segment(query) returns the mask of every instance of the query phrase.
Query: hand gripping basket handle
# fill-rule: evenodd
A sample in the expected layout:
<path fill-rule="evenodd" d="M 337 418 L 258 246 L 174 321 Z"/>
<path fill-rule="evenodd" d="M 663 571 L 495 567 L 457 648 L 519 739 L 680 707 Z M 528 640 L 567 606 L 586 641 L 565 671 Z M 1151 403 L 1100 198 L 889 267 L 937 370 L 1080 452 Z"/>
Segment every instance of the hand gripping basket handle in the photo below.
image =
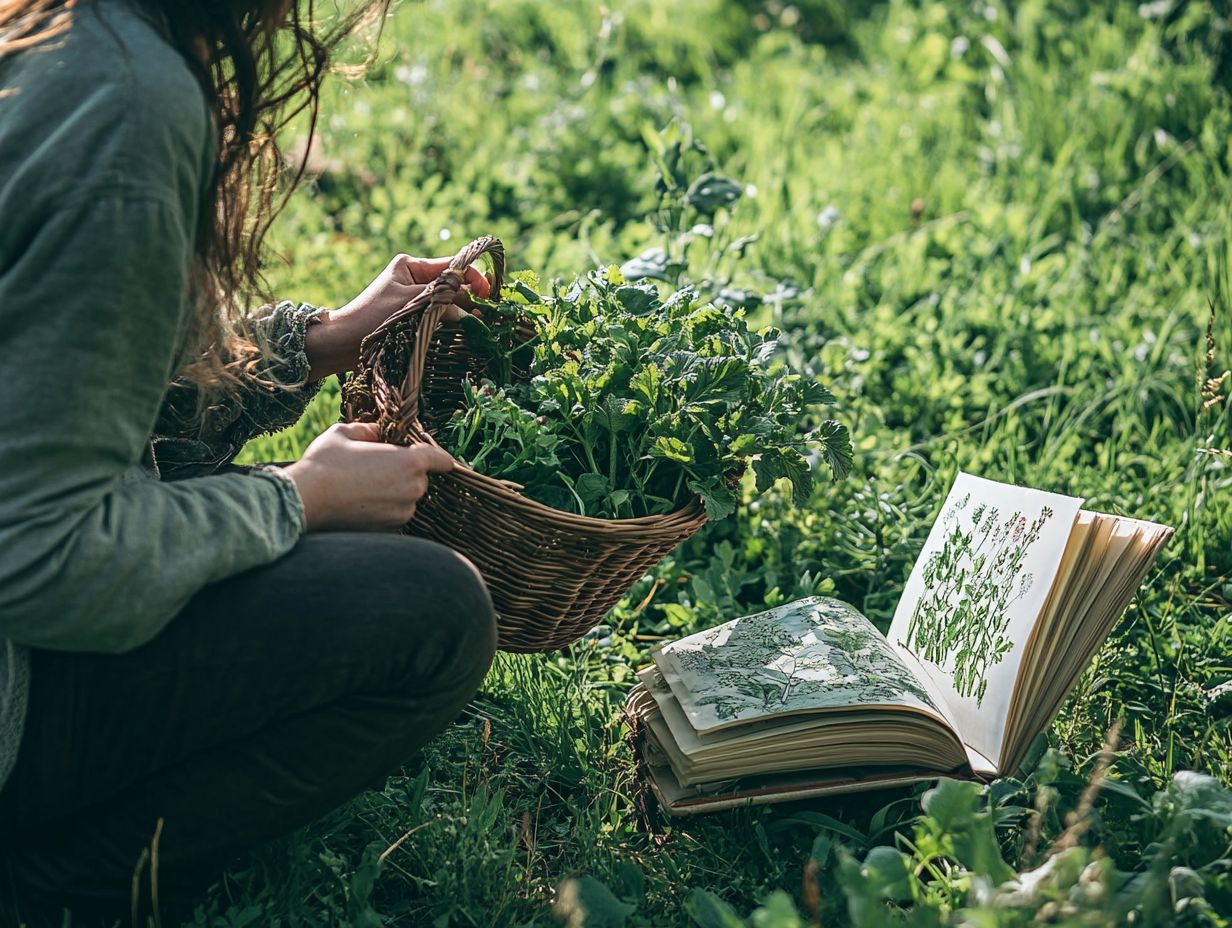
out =
<path fill-rule="evenodd" d="M 458 252 L 447 267 L 415 297 L 388 318 L 362 341 L 360 356 L 361 365 L 372 371 L 374 399 L 377 403 L 384 432 L 413 432 L 419 440 L 431 440 L 420 427 L 418 409 L 419 395 L 432 339 L 440 322 L 463 287 L 466 269 L 483 255 L 488 254 L 492 260 L 491 300 L 498 300 L 504 277 L 504 249 L 501 240 L 491 236 L 484 236 L 474 240 Z M 390 392 L 383 365 L 385 341 L 391 330 L 416 313 L 420 315 L 411 356 L 400 396 L 396 397 Z"/>

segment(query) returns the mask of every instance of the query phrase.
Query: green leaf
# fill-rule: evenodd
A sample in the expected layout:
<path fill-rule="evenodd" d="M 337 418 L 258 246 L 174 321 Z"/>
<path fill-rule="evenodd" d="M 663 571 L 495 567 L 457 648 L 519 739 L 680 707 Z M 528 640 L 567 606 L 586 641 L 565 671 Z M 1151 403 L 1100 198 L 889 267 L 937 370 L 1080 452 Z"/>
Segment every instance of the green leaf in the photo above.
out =
<path fill-rule="evenodd" d="M 578 477 L 574 487 L 575 491 L 584 502 L 590 503 L 607 498 L 612 493 L 612 487 L 607 477 L 596 473 L 585 473 Z"/>
<path fill-rule="evenodd" d="M 658 293 L 653 286 L 647 285 L 636 286 L 630 285 L 617 287 L 614 296 L 628 312 L 639 315 L 647 312 L 659 304 Z"/>
<path fill-rule="evenodd" d="M 661 436 L 656 439 L 651 448 L 651 455 L 677 461 L 681 463 L 691 463 L 693 459 L 690 447 L 678 438 L 669 436 Z"/>
<path fill-rule="evenodd" d="M 650 248 L 620 266 L 620 271 L 624 278 L 630 281 L 645 279 L 655 279 L 669 281 L 677 273 L 683 269 L 683 265 L 669 258 L 668 254 L 661 248 Z"/>
<path fill-rule="evenodd" d="M 792 484 L 794 504 L 801 507 L 806 506 L 811 496 L 813 484 L 812 476 L 808 463 L 799 452 L 791 448 L 768 450 L 753 461 L 753 467 L 756 478 L 756 485 L 759 492 L 766 492 L 780 478 L 787 478 Z"/>
<path fill-rule="evenodd" d="M 501 346 L 491 329 L 484 321 L 477 316 L 469 314 L 464 314 L 460 321 L 468 349 L 477 354 L 487 357 L 494 357 L 501 352 Z"/>
<path fill-rule="evenodd" d="M 614 888 L 616 892 L 623 900 L 635 903 L 643 898 L 645 891 L 645 876 L 641 867 L 632 861 L 622 860 L 616 864 L 614 876 Z"/>
<path fill-rule="evenodd" d="M 661 371 L 655 364 L 651 363 L 638 370 L 630 380 L 630 388 L 642 398 L 648 406 L 654 408 L 658 400 L 662 377 Z"/>
<path fill-rule="evenodd" d="M 614 394 L 608 394 L 594 415 L 595 421 L 610 432 L 614 433 L 629 432 L 636 426 L 639 416 L 645 407 L 641 404 L 634 400 L 629 400 Z"/>
<path fill-rule="evenodd" d="M 806 379 L 801 382 L 801 401 L 805 406 L 826 405 L 831 405 L 835 404 L 835 398 L 829 389 L 816 380 Z"/>
<path fill-rule="evenodd" d="M 372 908 L 371 901 L 382 866 L 380 855 L 382 851 L 380 842 L 372 842 L 365 850 L 360 865 L 350 877 L 347 896 L 347 915 L 349 923 L 359 928 L 381 928 L 384 922 L 380 915 Z"/>
<path fill-rule="evenodd" d="M 699 928 L 747 928 L 746 924 L 731 907 L 714 894 L 701 889 L 695 889 L 686 900 L 685 909 Z"/>
<path fill-rule="evenodd" d="M 823 867 L 828 863 L 830 855 L 834 845 L 834 840 L 830 835 L 823 831 L 817 833 L 814 839 L 809 856 L 819 867 Z"/>
<path fill-rule="evenodd" d="M 803 810 L 782 820 L 782 824 L 794 823 L 811 825 L 826 831 L 832 832 L 848 839 L 859 845 L 863 845 L 868 841 L 868 837 L 858 829 L 849 824 L 824 813 L 807 810 Z"/>
<path fill-rule="evenodd" d="M 718 209 L 729 206 L 738 200 L 743 194 L 743 186 L 728 178 L 708 172 L 697 178 L 689 187 L 685 196 L 685 202 L 703 215 L 712 216 Z"/>
<path fill-rule="evenodd" d="M 834 479 L 841 479 L 850 473 L 853 463 L 853 451 L 848 431 L 845 426 L 834 420 L 825 420 L 813 436 L 818 443 L 821 456 L 831 471 Z"/>
<path fill-rule="evenodd" d="M 753 912 L 750 920 L 753 928 L 807 928 L 807 924 L 801 917 L 790 896 L 782 890 L 776 890 L 768 896 L 760 907 Z"/>
<path fill-rule="evenodd" d="M 735 512 L 739 501 L 736 493 L 727 487 L 722 478 L 713 477 L 704 481 L 692 480 L 687 482 L 688 488 L 700 497 L 705 507 L 708 520 L 712 522 L 716 522 L 726 518 Z"/>
<path fill-rule="evenodd" d="M 908 901 L 911 897 L 912 868 L 909 859 L 897 849 L 887 846 L 879 846 L 870 850 L 864 859 L 861 870 L 863 876 L 884 898 L 894 901 Z"/>
<path fill-rule="evenodd" d="M 985 808 L 983 789 L 975 782 L 941 778 L 936 786 L 926 791 L 921 800 L 921 807 L 939 833 L 948 835 L 953 847 L 953 855 L 969 869 L 996 882 L 1002 882 L 1013 877 L 1015 872 L 1002 858 L 996 836 L 993 814 Z"/>
<path fill-rule="evenodd" d="M 731 443 L 729 447 L 730 454 L 743 457 L 752 454 L 759 447 L 760 442 L 757 436 L 746 433 L 737 436 Z"/>
<path fill-rule="evenodd" d="M 681 372 L 685 385 L 685 397 L 691 402 L 728 402 L 743 397 L 745 390 L 747 370 L 743 361 L 739 358 L 705 357 L 694 356 L 686 362 Z"/>
<path fill-rule="evenodd" d="M 619 899 L 600 881 L 588 875 L 565 881 L 560 888 L 555 908 L 557 913 L 570 928 L 624 928 L 630 916 L 636 909 L 636 905 Z"/>

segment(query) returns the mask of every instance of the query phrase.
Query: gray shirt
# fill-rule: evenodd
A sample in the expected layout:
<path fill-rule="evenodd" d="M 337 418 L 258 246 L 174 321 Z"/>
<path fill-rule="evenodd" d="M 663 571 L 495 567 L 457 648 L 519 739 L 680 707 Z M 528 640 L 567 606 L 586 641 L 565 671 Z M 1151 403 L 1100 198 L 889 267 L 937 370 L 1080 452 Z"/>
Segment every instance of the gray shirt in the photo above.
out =
<path fill-rule="evenodd" d="M 190 385 L 172 386 L 190 305 L 189 284 L 198 219 L 214 162 L 214 129 L 202 88 L 156 24 L 123 0 L 78 4 L 69 33 L 42 47 L 0 59 L 0 365 L 6 394 L 0 408 L 0 785 L 13 767 L 26 713 L 31 648 L 117 653 L 140 646 L 158 633 L 202 586 L 280 557 L 294 545 L 304 528 L 303 507 L 293 484 L 278 472 L 212 473 L 254 435 L 293 423 L 315 391 L 303 351 L 304 331 L 318 309 L 289 301 L 264 309 L 254 321 L 278 351 L 259 379 L 279 381 L 277 389 L 252 378 L 235 394 L 199 403 Z"/>

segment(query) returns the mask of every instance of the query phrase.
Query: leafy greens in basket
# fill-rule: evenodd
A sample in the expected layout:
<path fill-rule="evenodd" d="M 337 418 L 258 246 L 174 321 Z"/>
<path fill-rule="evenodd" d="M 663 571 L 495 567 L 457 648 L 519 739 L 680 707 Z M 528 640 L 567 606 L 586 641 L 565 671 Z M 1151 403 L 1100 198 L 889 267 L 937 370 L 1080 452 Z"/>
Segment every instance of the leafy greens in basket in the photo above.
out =
<path fill-rule="evenodd" d="M 615 268 L 596 271 L 545 296 L 532 275 L 516 275 L 499 304 L 484 307 L 486 322 L 520 313 L 533 324 L 534 336 L 516 347 L 493 333 L 504 328 L 470 317 L 464 322 L 471 349 L 489 352 L 491 381 L 464 384 L 464 404 L 437 438 L 456 457 L 489 476 L 520 484 L 525 495 L 558 509 L 601 518 L 630 518 L 675 511 L 699 495 L 711 520 L 723 519 L 736 510 L 740 477 L 751 464 L 759 491 L 786 477 L 800 505 L 810 496 L 816 462 L 823 462 L 837 479 L 849 470 L 852 451 L 844 425 L 817 415 L 820 407 L 834 403 L 830 392 L 812 377 L 785 370 L 776 355 L 777 331 L 751 331 L 742 312 L 702 301 L 693 289 L 679 289 L 664 298 L 652 284 L 628 285 Z M 527 376 L 512 377 L 515 367 Z"/>

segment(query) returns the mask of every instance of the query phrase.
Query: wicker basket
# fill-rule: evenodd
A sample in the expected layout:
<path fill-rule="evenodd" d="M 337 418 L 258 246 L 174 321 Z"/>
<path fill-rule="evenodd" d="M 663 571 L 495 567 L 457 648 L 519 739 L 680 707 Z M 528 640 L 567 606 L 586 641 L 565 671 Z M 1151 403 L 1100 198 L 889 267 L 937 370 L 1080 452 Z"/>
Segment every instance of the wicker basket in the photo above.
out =
<path fill-rule="evenodd" d="M 596 626 L 639 578 L 705 523 L 705 512 L 697 499 L 675 513 L 624 520 L 595 519 L 557 510 L 523 496 L 517 484 L 490 478 L 458 462 L 450 474 L 434 476 L 406 532 L 445 544 L 472 560 L 486 580 L 498 615 L 499 647 L 512 652 L 544 652 L 568 645 Z M 459 325 L 441 321 L 462 285 L 465 269 L 483 254 L 492 256 L 494 300 L 498 296 L 503 274 L 503 247 L 498 240 L 486 236 L 465 247 L 434 282 L 374 331 L 362 345 L 358 376 L 345 385 L 343 410 L 346 420 L 378 421 L 385 441 L 406 445 L 435 442 L 431 434 L 460 406 L 462 378 L 482 376 L 487 364 L 469 353 Z"/>

